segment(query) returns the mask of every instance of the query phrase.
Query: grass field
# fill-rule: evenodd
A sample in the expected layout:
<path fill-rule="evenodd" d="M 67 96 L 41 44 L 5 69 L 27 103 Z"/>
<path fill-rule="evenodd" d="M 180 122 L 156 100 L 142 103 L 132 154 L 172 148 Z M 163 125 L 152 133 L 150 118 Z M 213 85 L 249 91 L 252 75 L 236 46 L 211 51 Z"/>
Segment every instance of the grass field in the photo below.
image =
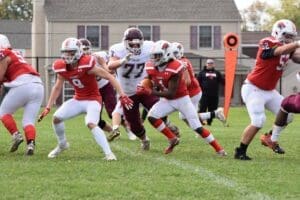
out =
<path fill-rule="evenodd" d="M 37 145 L 35 155 L 31 157 L 24 156 L 25 147 L 24 143 L 16 153 L 9 153 L 10 137 L 6 130 L 1 125 L 0 144 L 0 199 L 95 199 L 105 199 L 109 200 L 124 199 L 137 200 L 154 199 L 190 200 L 201 199 L 214 200 L 269 199 L 300 199 L 300 168 L 299 143 L 300 120 L 299 116 L 295 116 L 294 122 L 285 130 L 280 139 L 280 144 L 286 149 L 286 154 L 282 155 L 275 154 L 269 149 L 261 145 L 257 136 L 249 148 L 249 156 L 254 159 L 250 161 L 241 161 L 233 159 L 234 148 L 238 145 L 242 131 L 249 121 L 245 108 L 232 108 L 230 112 L 229 127 L 223 127 L 219 121 L 215 120 L 212 126 L 208 127 L 219 141 L 225 148 L 228 153 L 227 157 L 223 158 L 216 155 L 210 146 L 206 145 L 203 140 L 195 138 L 194 133 L 182 122 L 177 118 L 177 114 L 171 115 L 171 121 L 180 126 L 182 136 L 180 145 L 170 155 L 164 155 L 163 150 L 167 145 L 166 139 L 146 123 L 146 128 L 151 141 L 151 150 L 147 152 L 141 152 L 139 141 L 129 141 L 124 130 L 120 139 L 110 144 L 118 159 L 116 162 L 108 162 L 103 160 L 103 155 L 89 131 L 84 125 L 83 116 L 78 117 L 66 122 L 66 133 L 71 147 L 55 159 L 48 159 L 47 155 L 56 145 L 56 140 L 51 125 L 51 117 L 47 116 L 42 122 L 37 125 L 38 132 Z M 268 122 L 262 131 L 266 131 L 270 128 L 274 118 L 268 114 Z M 20 122 L 20 112 L 16 116 Z"/>

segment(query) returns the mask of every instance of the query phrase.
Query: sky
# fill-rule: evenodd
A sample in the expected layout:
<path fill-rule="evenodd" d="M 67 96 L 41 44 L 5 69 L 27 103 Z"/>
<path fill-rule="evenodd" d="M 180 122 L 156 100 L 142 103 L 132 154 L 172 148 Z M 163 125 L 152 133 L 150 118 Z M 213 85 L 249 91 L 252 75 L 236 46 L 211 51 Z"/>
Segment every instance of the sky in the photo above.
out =
<path fill-rule="evenodd" d="M 236 4 L 238 9 L 240 10 L 248 7 L 256 1 L 254 0 L 234 0 Z M 277 0 L 259 0 L 262 2 L 266 2 L 271 5 L 278 5 L 279 1 Z"/>

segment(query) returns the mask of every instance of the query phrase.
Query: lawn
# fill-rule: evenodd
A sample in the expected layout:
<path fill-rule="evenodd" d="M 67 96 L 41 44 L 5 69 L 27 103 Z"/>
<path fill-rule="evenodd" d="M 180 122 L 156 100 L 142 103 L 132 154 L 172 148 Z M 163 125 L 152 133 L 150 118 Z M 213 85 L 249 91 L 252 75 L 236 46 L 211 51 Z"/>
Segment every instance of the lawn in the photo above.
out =
<path fill-rule="evenodd" d="M 179 119 L 176 112 L 170 117 L 171 121 L 179 126 L 181 131 L 181 142 L 171 154 L 165 156 L 162 151 L 167 145 L 167 140 L 147 123 L 145 123 L 148 135 L 151 140 L 151 149 L 147 153 L 140 150 L 140 141 L 130 141 L 122 128 L 121 138 L 111 143 L 111 147 L 119 160 L 112 162 L 103 161 L 103 154 L 84 124 L 83 116 L 72 119 L 66 122 L 66 134 L 71 146 L 69 150 L 65 151 L 55 159 L 48 159 L 47 155 L 56 145 L 56 139 L 51 126 L 51 117 L 47 116 L 42 122 L 37 124 L 38 134 L 36 151 L 34 156 L 30 157 L 24 155 L 26 145 L 22 144 L 17 152 L 9 154 L 10 137 L 6 130 L 1 125 L 0 130 L 0 166 L 1 170 L 0 189 L 1 199 L 104 199 L 108 200 L 125 199 L 136 200 L 157 199 L 188 200 L 203 199 L 207 200 L 274 199 L 300 199 L 300 167 L 299 144 L 300 116 L 295 116 L 294 121 L 283 133 L 280 139 L 281 146 L 285 148 L 287 154 L 281 155 L 275 154 L 269 149 L 261 145 L 258 136 L 254 139 L 249 148 L 249 156 L 254 159 L 250 161 L 241 161 L 233 159 L 234 148 L 239 144 L 241 133 L 245 127 L 250 122 L 245 107 L 230 109 L 229 127 L 224 127 L 219 121 L 215 120 L 212 126 L 207 126 L 227 151 L 228 157 L 218 157 L 210 146 L 201 139 L 195 137 L 194 133 Z M 271 126 L 274 119 L 269 112 L 267 122 L 262 132 L 267 131 Z M 16 118 L 20 121 L 21 112 L 17 112 Z"/>

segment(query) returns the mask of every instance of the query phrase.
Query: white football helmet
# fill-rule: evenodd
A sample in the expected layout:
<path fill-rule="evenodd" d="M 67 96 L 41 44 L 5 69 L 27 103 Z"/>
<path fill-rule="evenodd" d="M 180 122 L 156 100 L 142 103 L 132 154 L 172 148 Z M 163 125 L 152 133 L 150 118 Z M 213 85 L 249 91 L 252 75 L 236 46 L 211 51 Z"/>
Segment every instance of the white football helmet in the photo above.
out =
<path fill-rule="evenodd" d="M 273 26 L 271 35 L 277 39 L 279 41 L 283 43 L 288 43 L 293 42 L 295 38 L 297 35 L 296 27 L 294 23 L 291 21 L 286 19 L 282 19 L 275 22 L 275 24 Z"/>
<path fill-rule="evenodd" d="M 9 41 L 7 37 L 8 36 L 6 36 L 2 34 L 0 34 L 0 49 L 11 48 L 10 42 Z"/>
<path fill-rule="evenodd" d="M 184 55 L 184 49 L 182 44 L 177 42 L 173 42 L 172 44 L 171 42 L 172 52 L 173 53 L 175 58 L 177 59 L 181 59 Z"/>
<path fill-rule="evenodd" d="M 90 41 L 88 39 L 83 38 L 79 39 L 79 40 L 81 44 L 80 48 L 82 53 L 85 54 L 90 55 L 91 53 L 91 46 L 92 46 Z"/>
<path fill-rule="evenodd" d="M 137 55 L 141 54 L 141 51 L 144 39 L 142 31 L 140 29 L 133 27 L 132 28 L 128 28 L 124 33 L 124 37 L 123 38 L 124 44 L 127 50 L 131 53 L 135 55 Z"/>
<path fill-rule="evenodd" d="M 79 40 L 75 38 L 68 38 L 64 40 L 61 47 L 61 51 L 62 55 L 61 56 L 64 61 L 68 64 L 72 64 L 77 62 L 80 58 L 82 55 L 82 53 L 80 49 L 80 45 L 81 45 Z"/>
<path fill-rule="evenodd" d="M 154 65 L 159 67 L 163 64 L 174 58 L 172 51 L 171 43 L 167 42 L 169 41 L 162 40 L 158 40 L 160 41 L 155 42 L 153 47 L 150 53 L 150 58 L 154 63 Z"/>

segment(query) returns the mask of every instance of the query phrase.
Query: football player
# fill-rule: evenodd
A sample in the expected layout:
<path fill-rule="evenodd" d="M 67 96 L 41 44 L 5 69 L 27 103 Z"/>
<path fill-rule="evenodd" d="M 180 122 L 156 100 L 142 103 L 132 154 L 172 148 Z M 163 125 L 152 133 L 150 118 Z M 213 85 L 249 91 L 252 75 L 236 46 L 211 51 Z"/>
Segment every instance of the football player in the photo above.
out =
<path fill-rule="evenodd" d="M 0 34 L 0 83 L 4 85 L 5 87 L 10 88 L 3 100 L 0 107 L 0 117 L 2 122 L 11 135 L 12 137 L 12 144 L 9 152 L 15 152 L 23 141 L 23 137 L 18 129 L 13 115 L 19 108 L 23 107 L 24 109 L 22 122 L 22 126 L 24 131 L 27 144 L 25 155 L 34 155 L 36 132 L 35 123 L 44 95 L 44 87 L 42 81 L 38 72 L 30 65 L 26 61 L 18 51 L 12 50 L 9 40 L 5 35 Z"/>
<path fill-rule="evenodd" d="M 63 41 L 61 49 L 61 59 L 56 60 L 53 64 L 53 69 L 57 74 L 57 78 L 52 90 L 46 107 L 40 116 L 39 121 L 48 114 L 52 106 L 58 97 L 63 87 L 64 81 L 68 81 L 73 87 L 75 91 L 74 97 L 63 103 L 54 114 L 52 123 L 58 140 L 58 145 L 48 155 L 49 158 L 54 158 L 69 147 L 65 134 L 64 121 L 80 114 L 85 113 L 85 123 L 93 135 L 97 143 L 101 147 L 104 152 L 106 160 L 116 160 L 116 157 L 111 150 L 108 142 L 103 131 L 97 126 L 99 119 L 99 112 L 100 114 L 102 100 L 98 88 L 96 77 L 98 76 L 102 78 L 108 79 L 117 91 L 120 96 L 120 102 L 129 110 L 132 106 L 132 101 L 126 96 L 118 83 L 112 75 L 102 68 L 96 66 L 96 62 L 94 57 L 89 55 L 83 55 L 80 48 L 81 43 L 75 38 L 68 38 Z"/>
<path fill-rule="evenodd" d="M 170 43 L 164 40 L 161 40 L 156 42 L 151 52 L 151 60 L 146 65 L 146 70 L 149 78 L 154 83 L 152 88 L 145 87 L 142 85 L 137 86 L 137 94 L 152 94 L 161 98 L 150 110 L 148 116 L 149 121 L 156 129 L 164 134 L 169 140 L 169 146 L 165 149 L 164 153 L 167 154 L 172 152 L 174 147 L 179 144 L 179 139 L 175 135 L 165 124 L 160 118 L 167 116 L 175 111 L 181 112 L 186 118 L 190 127 L 202 137 L 207 142 L 212 146 L 219 155 L 225 156 L 227 154 L 208 130 L 202 127 L 197 113 L 190 98 L 186 83 L 183 78 L 184 64 L 178 60 L 174 59 Z"/>
<path fill-rule="evenodd" d="M 276 85 L 287 65 L 292 53 L 298 48 L 300 47 L 300 41 L 293 42 L 297 34 L 295 25 L 291 20 L 283 19 L 276 22 L 273 26 L 271 36 L 260 40 L 256 59 L 256 63 L 252 71 L 248 75 L 241 89 L 242 98 L 246 105 L 248 113 L 252 122 L 244 129 L 240 143 L 240 146 L 235 149 L 234 159 L 243 160 L 252 160 L 247 154 L 247 149 L 255 135 L 263 126 L 266 120 L 265 108 L 270 111 L 275 115 L 279 112 L 281 103 L 283 98 L 276 89 Z M 287 123 L 291 122 L 292 119 L 290 113 L 287 119 Z M 281 148 L 277 145 L 278 151 Z"/>

